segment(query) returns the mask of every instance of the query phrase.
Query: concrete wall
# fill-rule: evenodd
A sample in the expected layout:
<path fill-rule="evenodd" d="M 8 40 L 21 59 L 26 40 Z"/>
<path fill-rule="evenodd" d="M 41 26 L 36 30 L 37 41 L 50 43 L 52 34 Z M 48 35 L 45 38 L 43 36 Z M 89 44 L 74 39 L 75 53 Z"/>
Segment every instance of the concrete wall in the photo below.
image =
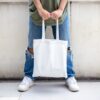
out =
<path fill-rule="evenodd" d="M 100 78 L 100 58 L 99 60 L 100 54 L 100 29 L 100 1 L 98 0 L 71 0 L 69 3 L 69 13 L 71 24 L 71 45 L 73 50 L 74 58 L 74 63 L 75 67 L 74 68 L 76 72 L 77 77 L 93 77 L 91 78 L 97 77 L 95 78 Z M 23 70 L 25 59 L 25 55 L 24 55 L 26 47 L 27 47 L 28 24 L 28 15 L 29 17 L 28 8 L 28 0 L 0 0 L 0 78 L 19 78 L 23 76 Z M 47 34 L 47 37 L 52 37 L 52 34 Z M 47 30 L 50 31 L 50 28 Z"/>
<path fill-rule="evenodd" d="M 74 56 L 75 69 L 77 73 L 78 76 L 87 77 L 100 77 L 100 58 L 99 60 L 100 54 L 100 2 L 96 3 L 98 2 L 93 3 L 95 2 L 73 2 L 71 5 L 71 33 L 72 45 Z"/>

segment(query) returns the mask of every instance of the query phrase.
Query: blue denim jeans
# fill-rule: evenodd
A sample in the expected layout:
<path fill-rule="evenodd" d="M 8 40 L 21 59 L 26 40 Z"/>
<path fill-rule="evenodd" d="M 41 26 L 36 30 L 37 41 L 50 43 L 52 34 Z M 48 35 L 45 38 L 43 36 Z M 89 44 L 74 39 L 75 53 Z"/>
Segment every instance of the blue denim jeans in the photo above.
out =
<path fill-rule="evenodd" d="M 33 48 L 34 50 L 33 45 L 34 45 L 33 41 L 34 39 L 38 39 L 42 38 L 42 26 L 37 25 L 33 23 L 32 19 L 30 16 L 29 23 L 29 27 L 28 42 L 28 47 L 26 48 Z M 69 28 L 70 30 L 69 25 L 69 21 L 68 16 L 67 16 L 62 24 L 59 24 L 59 36 L 60 40 L 67 40 L 68 42 L 68 48 L 70 48 L 70 33 Z M 26 59 L 24 68 L 24 72 L 25 76 L 27 76 L 33 79 L 34 79 L 32 76 L 34 68 L 34 55 L 32 55 L 27 49 L 26 51 L 26 55 L 25 53 Z M 75 73 L 73 69 L 73 58 L 71 50 L 66 48 L 67 53 L 68 52 L 66 64 L 68 78 L 69 77 L 75 76 Z M 56 37 L 56 27 L 54 24 L 53 26 L 51 26 L 53 31 L 53 35 L 55 39 Z"/>

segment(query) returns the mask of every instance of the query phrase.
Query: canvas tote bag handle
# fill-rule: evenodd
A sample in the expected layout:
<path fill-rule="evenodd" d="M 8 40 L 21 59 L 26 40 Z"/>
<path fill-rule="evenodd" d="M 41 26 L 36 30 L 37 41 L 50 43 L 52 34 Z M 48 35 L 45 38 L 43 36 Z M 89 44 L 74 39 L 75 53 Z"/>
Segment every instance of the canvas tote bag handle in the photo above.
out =
<path fill-rule="evenodd" d="M 57 23 L 59 23 L 57 18 L 56 23 L 56 40 L 59 40 L 59 24 Z M 42 39 L 45 39 L 45 22 L 46 21 L 42 20 Z"/>

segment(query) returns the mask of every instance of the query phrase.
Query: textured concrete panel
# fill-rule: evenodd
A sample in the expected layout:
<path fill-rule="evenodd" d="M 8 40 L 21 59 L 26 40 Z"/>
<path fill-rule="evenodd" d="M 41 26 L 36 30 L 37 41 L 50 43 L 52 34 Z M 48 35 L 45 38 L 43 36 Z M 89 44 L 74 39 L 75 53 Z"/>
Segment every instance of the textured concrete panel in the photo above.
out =
<path fill-rule="evenodd" d="M 100 4 L 96 3 L 72 3 L 71 8 L 71 24 L 72 40 L 72 44 L 74 55 L 74 57 L 75 69 L 78 75 L 78 76 L 82 76 L 87 77 L 87 76 L 92 77 L 100 77 L 100 46 Z"/>
<path fill-rule="evenodd" d="M 22 76 L 23 72 L 22 74 L 24 59 L 24 55 L 26 47 L 27 42 L 27 38 L 26 38 L 28 31 L 28 8 L 27 4 L 22 5 L 18 4 L 19 5 L 13 4 L 0 4 L 0 77 L 18 77 Z"/>

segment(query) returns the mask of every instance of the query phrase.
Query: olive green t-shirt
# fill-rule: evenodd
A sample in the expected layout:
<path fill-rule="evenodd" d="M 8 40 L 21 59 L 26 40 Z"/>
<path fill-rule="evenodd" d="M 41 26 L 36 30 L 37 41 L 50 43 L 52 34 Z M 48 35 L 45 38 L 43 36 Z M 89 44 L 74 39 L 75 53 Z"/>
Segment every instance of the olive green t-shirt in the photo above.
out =
<path fill-rule="evenodd" d="M 38 25 L 41 25 L 42 19 L 39 15 L 39 14 L 34 4 L 33 0 L 29 0 L 29 8 L 30 16 L 31 16 L 34 23 Z M 45 9 L 50 12 L 51 12 L 58 9 L 60 4 L 60 0 L 40 0 L 43 7 Z M 59 19 L 59 24 L 63 23 L 64 20 L 67 15 L 67 4 L 64 10 L 63 14 Z M 46 22 L 46 25 L 55 25 L 55 20 L 51 19 L 47 19 L 49 20 L 46 20 L 45 24 Z"/>

